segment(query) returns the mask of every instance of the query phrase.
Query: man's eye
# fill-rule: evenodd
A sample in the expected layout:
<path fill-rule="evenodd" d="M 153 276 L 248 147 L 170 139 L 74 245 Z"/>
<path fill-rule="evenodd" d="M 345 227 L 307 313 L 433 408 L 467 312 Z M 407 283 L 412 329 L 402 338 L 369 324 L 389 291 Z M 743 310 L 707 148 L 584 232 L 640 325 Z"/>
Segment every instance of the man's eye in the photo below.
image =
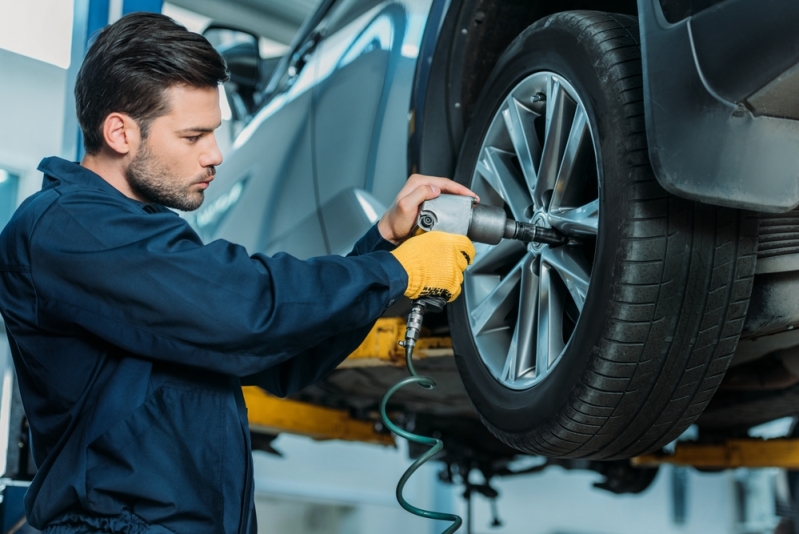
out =
<path fill-rule="evenodd" d="M 195 136 L 186 137 L 186 138 L 190 143 L 194 143 L 198 141 L 199 140 L 201 136 L 199 135 Z"/>

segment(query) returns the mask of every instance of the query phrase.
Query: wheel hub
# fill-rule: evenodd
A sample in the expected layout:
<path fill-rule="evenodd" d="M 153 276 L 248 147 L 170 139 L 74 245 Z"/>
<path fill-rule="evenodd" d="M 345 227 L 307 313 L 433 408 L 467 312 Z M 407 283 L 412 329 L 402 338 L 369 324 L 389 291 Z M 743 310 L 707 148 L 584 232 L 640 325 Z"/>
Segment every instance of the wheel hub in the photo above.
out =
<path fill-rule="evenodd" d="M 471 184 L 473 190 L 491 205 L 503 205 L 513 218 L 560 232 L 570 238 L 568 245 L 554 247 L 537 243 L 523 244 L 506 240 L 495 246 L 479 246 L 473 265 L 466 271 L 464 295 L 471 330 L 480 358 L 492 376 L 505 387 L 516 390 L 529 389 L 545 379 L 559 363 L 579 320 L 590 282 L 594 248 L 598 234 L 599 204 L 598 168 L 594 140 L 585 106 L 574 88 L 558 74 L 539 71 L 527 77 L 514 87 L 496 112 L 482 142 Z"/>

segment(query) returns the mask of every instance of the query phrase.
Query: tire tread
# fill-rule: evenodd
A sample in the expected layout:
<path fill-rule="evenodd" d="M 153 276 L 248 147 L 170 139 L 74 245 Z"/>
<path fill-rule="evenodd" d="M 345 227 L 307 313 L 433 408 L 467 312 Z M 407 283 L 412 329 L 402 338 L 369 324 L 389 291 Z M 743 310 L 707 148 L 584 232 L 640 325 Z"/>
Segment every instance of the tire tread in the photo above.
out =
<path fill-rule="evenodd" d="M 660 187 L 650 168 L 644 121 L 643 82 L 637 21 L 634 17 L 597 12 L 572 11 L 555 14 L 544 21 L 569 30 L 595 47 L 620 102 L 626 123 L 621 142 L 630 168 L 626 218 L 619 228 L 624 259 L 617 262 L 619 271 L 614 293 L 609 304 L 606 332 L 566 405 L 542 425 L 526 433 L 507 433 L 486 422 L 497 437 L 518 449 L 554 457 L 604 459 L 626 458 L 659 448 L 679 436 L 701 414 L 724 376 L 742 328 L 754 275 L 758 220 L 755 214 L 700 204 L 669 195 Z M 541 21 L 526 31 L 533 31 L 545 24 Z"/>

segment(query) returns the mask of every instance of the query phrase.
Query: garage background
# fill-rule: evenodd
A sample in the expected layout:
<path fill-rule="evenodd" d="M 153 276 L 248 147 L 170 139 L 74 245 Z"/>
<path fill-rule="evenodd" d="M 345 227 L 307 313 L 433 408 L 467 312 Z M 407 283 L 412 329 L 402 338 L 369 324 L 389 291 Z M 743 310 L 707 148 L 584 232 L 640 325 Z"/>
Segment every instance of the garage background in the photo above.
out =
<path fill-rule="evenodd" d="M 41 186 L 41 174 L 35 169 L 42 158 L 51 154 L 78 161 L 82 155 L 80 134 L 75 116 L 72 86 L 92 33 L 132 11 L 164 12 L 198 33 L 212 21 L 246 29 L 262 36 L 260 47 L 264 57 L 283 55 L 304 18 L 316 8 L 317 0 L 131 0 L 0 0 L 0 225 L 4 225 L 17 205 Z M 496 482 L 501 494 L 499 510 L 503 526 L 492 529 L 490 504 L 479 496 L 474 499 L 473 533 L 599 534 L 744 533 L 772 532 L 779 519 L 775 516 L 775 493 L 784 482 L 784 473 L 777 470 L 747 470 L 710 474 L 679 468 L 663 467 L 654 484 L 641 495 L 616 496 L 591 487 L 601 478 L 595 473 L 569 472 L 553 467 L 541 474 Z M 303 534 L 438 533 L 447 525 L 421 520 L 402 511 L 394 499 L 395 484 L 409 463 L 404 442 L 396 449 L 336 442 L 323 443 L 292 436 L 282 436 L 273 443 L 284 457 L 255 452 L 259 532 Z M 439 483 L 436 465 L 424 467 L 412 480 L 406 497 L 414 504 L 466 515 L 460 488 Z M 13 373 L 4 334 L 0 343 L 0 452 L 8 446 L 8 423 Z M 789 421 L 778 421 L 761 430 L 762 435 L 775 436 L 787 433 Z M 224 124 L 219 133 L 222 150 L 230 148 L 230 128 Z M 520 464 L 531 465 L 540 460 L 521 457 Z M 5 471 L 4 453 L 0 457 L 0 472 Z"/>

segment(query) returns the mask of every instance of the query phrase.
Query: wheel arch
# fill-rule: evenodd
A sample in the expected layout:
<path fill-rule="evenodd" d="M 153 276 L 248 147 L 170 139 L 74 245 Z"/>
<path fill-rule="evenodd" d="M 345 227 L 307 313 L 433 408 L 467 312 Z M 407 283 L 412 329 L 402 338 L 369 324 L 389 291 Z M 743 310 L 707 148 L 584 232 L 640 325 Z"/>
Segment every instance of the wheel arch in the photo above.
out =
<path fill-rule="evenodd" d="M 519 33 L 536 21 L 557 12 L 573 10 L 596 10 L 637 15 L 637 0 L 561 0 L 554 2 L 543 0 L 434 0 L 419 55 L 411 98 L 409 131 L 408 164 L 409 172 L 451 177 L 454 172 L 463 137 L 478 98 L 489 75 L 501 54 Z"/>

